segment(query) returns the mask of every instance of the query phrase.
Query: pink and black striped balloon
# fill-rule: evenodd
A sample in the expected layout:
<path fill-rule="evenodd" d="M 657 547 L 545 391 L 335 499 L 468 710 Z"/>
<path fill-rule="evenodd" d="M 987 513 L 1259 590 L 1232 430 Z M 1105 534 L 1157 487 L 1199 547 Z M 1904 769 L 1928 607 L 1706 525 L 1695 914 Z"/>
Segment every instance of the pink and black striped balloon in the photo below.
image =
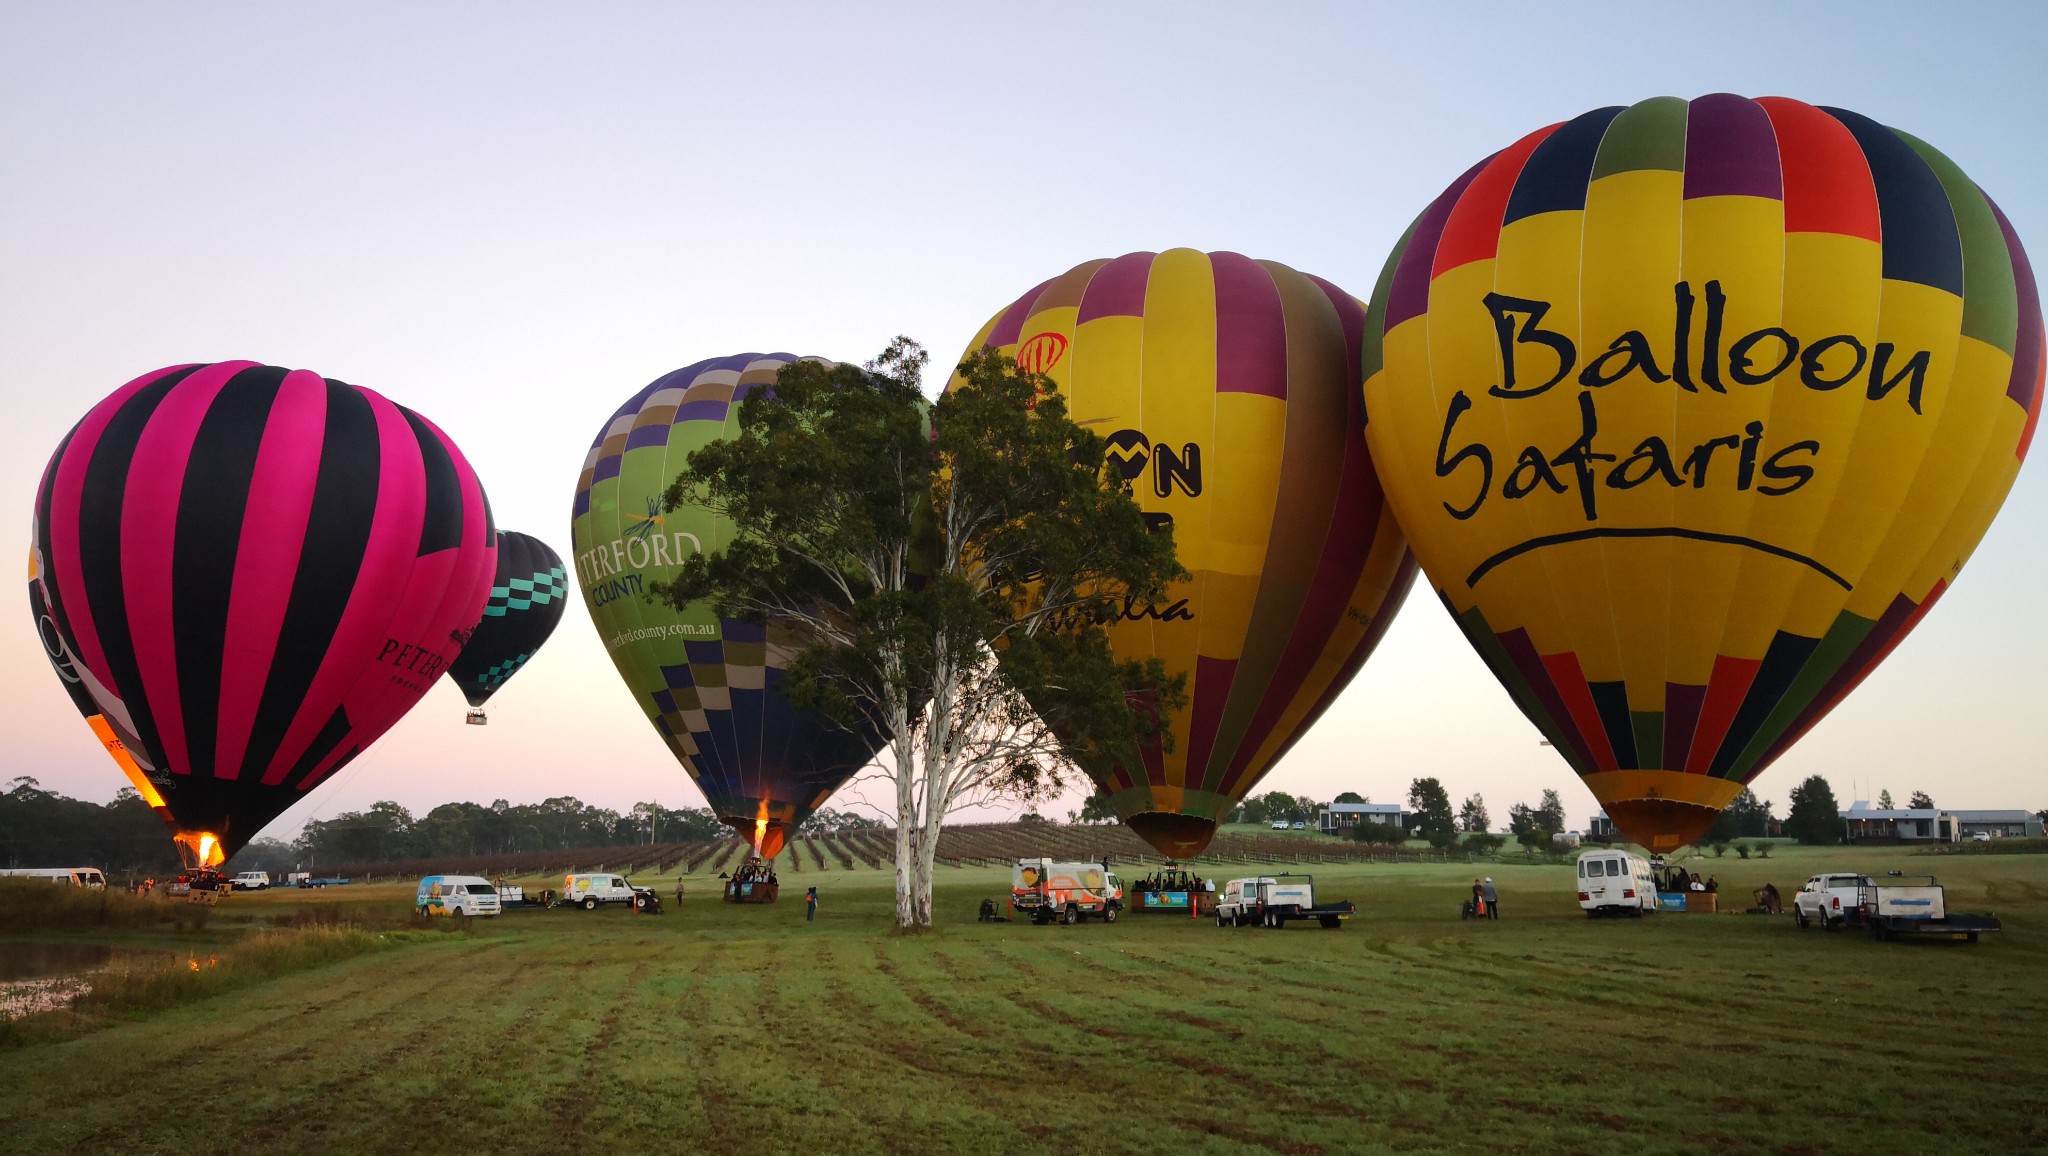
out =
<path fill-rule="evenodd" d="M 61 677 L 85 693 L 140 772 L 139 790 L 165 813 L 187 858 L 205 864 L 231 854 L 309 789 L 337 771 L 397 721 L 442 675 L 479 621 L 494 571 L 496 535 L 482 487 L 454 443 L 431 422 L 371 391 L 304 371 L 238 361 L 173 367 L 139 377 L 96 405 L 59 444 L 37 494 L 31 577 L 46 646 Z"/>

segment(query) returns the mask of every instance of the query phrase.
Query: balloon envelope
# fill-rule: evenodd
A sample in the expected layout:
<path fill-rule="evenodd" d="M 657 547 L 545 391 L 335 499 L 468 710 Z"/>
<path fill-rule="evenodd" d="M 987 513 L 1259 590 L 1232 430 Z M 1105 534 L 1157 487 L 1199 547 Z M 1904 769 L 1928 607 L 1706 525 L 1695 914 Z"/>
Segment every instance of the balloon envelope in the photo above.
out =
<path fill-rule="evenodd" d="M 454 443 L 424 418 L 370 391 L 310 373 L 240 361 L 169 368 L 139 377 L 94 407 L 59 445 L 44 474 L 36 503 L 31 598 L 50 659 L 86 717 L 142 793 L 171 822 L 182 852 L 199 863 L 218 862 L 381 735 L 432 686 L 476 623 L 490 582 L 495 538 L 481 487 Z"/>
<path fill-rule="evenodd" d="M 1633 841 L 1665 851 L 1695 840 L 1734 796 L 1860 682 L 1946 590 L 2002 502 L 2031 439 L 2042 388 L 2042 318 L 2028 261 L 2004 216 L 1947 158 L 1914 138 L 1843 110 L 1722 94 L 1605 108 L 1531 134 L 1466 172 L 1419 217 L 1386 265 L 1366 333 L 1367 437 L 1397 512 L 1433 585 L 1499 679 Z"/>
<path fill-rule="evenodd" d="M 567 603 L 566 569 L 558 555 L 541 540 L 519 532 L 505 531 L 498 535 L 495 573 L 480 620 L 467 645 L 449 667 L 449 676 L 462 690 L 471 707 L 480 708 L 515 673 L 520 670 L 553 632 Z"/>
<path fill-rule="evenodd" d="M 1337 696 L 1376 645 L 1408 589 L 1415 565 L 1381 495 L 1365 445 L 1357 388 L 1365 307 L 1335 286 L 1273 262 L 1179 249 L 1088 262 L 1038 286 L 993 317 L 968 348 L 993 347 L 1054 380 L 1076 421 L 1100 433 L 1149 520 L 1172 526 L 1180 562 L 1193 575 L 1155 606 L 1131 606 L 1110 629 L 1112 648 L 1123 659 L 1161 658 L 1169 671 L 1188 675 L 1188 705 L 1170 720 L 1171 750 L 1145 750 L 1098 782 L 1125 823 L 1168 856 L 1193 855 L 1207 845 L 1216 827 Z"/>
<path fill-rule="evenodd" d="M 707 600 L 678 611 L 650 596 L 654 584 L 671 581 L 687 557 L 725 547 L 731 539 L 731 523 L 697 506 L 662 512 L 663 494 L 686 467 L 688 454 L 711 441 L 738 435 L 738 402 L 754 389 L 771 387 L 794 354 L 745 354 L 699 362 L 659 378 L 622 404 L 593 443 L 578 483 L 572 515 L 574 561 L 587 608 L 614 663 L 640 708 L 721 819 L 749 839 L 763 857 L 777 854 L 787 830 L 796 826 L 869 761 L 884 741 L 878 732 L 848 730 L 817 714 L 793 707 L 780 690 L 797 645 L 782 626 L 720 617 Z"/>

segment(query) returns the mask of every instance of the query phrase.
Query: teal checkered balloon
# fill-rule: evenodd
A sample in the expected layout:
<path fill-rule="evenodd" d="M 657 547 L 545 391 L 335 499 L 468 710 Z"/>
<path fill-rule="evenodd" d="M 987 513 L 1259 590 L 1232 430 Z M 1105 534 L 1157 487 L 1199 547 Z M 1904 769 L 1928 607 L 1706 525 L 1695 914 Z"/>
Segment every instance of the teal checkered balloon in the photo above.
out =
<path fill-rule="evenodd" d="M 449 672 L 473 707 L 479 707 L 530 659 L 558 624 L 568 597 L 565 565 L 547 545 L 528 535 L 509 531 L 500 533 L 497 571 L 480 623 Z"/>

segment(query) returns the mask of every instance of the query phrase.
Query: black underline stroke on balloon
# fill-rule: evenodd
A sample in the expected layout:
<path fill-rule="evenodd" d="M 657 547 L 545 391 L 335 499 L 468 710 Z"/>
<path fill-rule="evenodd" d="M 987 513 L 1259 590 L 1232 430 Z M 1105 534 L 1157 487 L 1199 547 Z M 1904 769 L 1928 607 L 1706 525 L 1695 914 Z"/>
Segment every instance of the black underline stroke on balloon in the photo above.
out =
<path fill-rule="evenodd" d="M 1847 590 L 1854 589 L 1850 582 L 1813 558 L 1748 537 L 1708 532 L 1675 527 L 1639 528 L 1595 528 L 1533 538 L 1494 554 L 1474 569 L 1466 580 L 1467 588 L 1472 587 L 1495 567 L 1522 554 L 1544 547 L 1597 538 L 1629 538 L 1674 537 L 1746 547 L 1803 564 Z"/>

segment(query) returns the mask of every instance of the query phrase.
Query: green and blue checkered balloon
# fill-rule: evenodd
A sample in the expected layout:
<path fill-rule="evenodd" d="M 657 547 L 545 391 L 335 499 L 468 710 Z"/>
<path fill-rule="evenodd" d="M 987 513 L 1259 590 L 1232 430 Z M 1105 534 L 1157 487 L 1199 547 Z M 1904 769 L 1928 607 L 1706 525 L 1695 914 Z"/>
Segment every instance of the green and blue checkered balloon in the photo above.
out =
<path fill-rule="evenodd" d="M 479 708 L 527 662 L 553 632 L 562 615 L 567 599 L 566 572 L 562 559 L 542 541 L 522 533 L 507 531 L 499 533 L 496 575 L 481 620 L 457 660 L 450 665 L 448 675 L 460 687 L 471 706 Z"/>

